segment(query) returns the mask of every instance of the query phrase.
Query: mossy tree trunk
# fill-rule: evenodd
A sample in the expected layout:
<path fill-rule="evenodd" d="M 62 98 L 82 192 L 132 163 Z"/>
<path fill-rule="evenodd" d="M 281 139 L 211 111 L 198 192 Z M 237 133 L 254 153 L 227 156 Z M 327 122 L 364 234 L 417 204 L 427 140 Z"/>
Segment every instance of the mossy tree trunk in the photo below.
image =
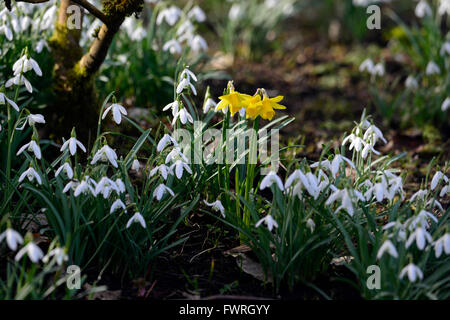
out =
<path fill-rule="evenodd" d="M 54 32 L 49 42 L 54 60 L 54 69 L 52 89 L 55 97 L 49 106 L 47 117 L 51 123 L 50 138 L 59 140 L 63 137 L 68 138 L 73 126 L 77 131 L 77 137 L 87 143 L 91 142 L 95 135 L 100 105 L 98 96 L 95 89 L 94 80 L 96 74 L 104 60 L 115 35 L 126 17 L 141 12 L 143 5 L 143 0 L 102 0 L 102 10 L 98 9 L 86 0 L 61 0 Z M 71 30 L 68 26 L 68 20 L 70 16 L 67 11 L 68 7 L 74 5 L 79 6 L 81 14 L 84 9 L 103 22 L 95 38 L 91 44 L 88 52 L 84 54 L 80 44 L 81 28 Z M 43 3 L 49 0 L 16 0 L 31 3 Z"/>

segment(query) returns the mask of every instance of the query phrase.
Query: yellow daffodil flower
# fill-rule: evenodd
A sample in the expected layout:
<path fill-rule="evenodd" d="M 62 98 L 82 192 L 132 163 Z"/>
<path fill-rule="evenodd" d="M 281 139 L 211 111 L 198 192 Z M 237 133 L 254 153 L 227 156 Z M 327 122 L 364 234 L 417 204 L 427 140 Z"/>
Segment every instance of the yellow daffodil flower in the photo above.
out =
<path fill-rule="evenodd" d="M 236 91 L 232 90 L 230 93 L 219 97 L 220 101 L 221 100 L 217 106 L 216 110 L 220 110 L 224 108 L 229 107 L 232 116 L 243 108 L 246 107 L 245 101 L 250 98 L 251 98 L 251 96 L 246 94 L 242 94 Z"/>
<path fill-rule="evenodd" d="M 260 94 L 255 94 L 257 95 L 253 96 L 245 101 L 244 104 L 247 105 L 246 110 L 246 117 L 249 118 L 255 119 L 256 117 L 260 115 L 260 111 L 261 111 L 263 107 Z"/>
<path fill-rule="evenodd" d="M 282 105 L 278 104 L 284 97 L 283 96 L 279 96 L 272 98 L 267 97 L 269 96 L 264 96 L 263 100 L 261 101 L 262 105 L 262 108 L 260 112 L 260 116 L 264 119 L 271 120 L 275 114 L 274 108 L 275 109 L 286 109 L 286 107 Z"/>

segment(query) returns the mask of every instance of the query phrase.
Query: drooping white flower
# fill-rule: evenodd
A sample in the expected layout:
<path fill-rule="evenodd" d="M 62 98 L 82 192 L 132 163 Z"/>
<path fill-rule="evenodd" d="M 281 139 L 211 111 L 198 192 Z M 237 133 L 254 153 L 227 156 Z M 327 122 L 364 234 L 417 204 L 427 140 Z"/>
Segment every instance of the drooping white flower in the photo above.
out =
<path fill-rule="evenodd" d="M 424 249 L 427 242 L 432 244 L 432 238 L 430 234 L 422 227 L 418 227 L 409 237 L 406 243 L 406 248 L 409 248 L 414 241 L 415 240 L 416 241 L 416 245 L 419 250 L 423 250 Z"/>
<path fill-rule="evenodd" d="M 414 282 L 418 279 L 423 279 L 423 274 L 419 267 L 418 267 L 412 263 L 409 264 L 403 268 L 400 274 L 400 279 L 404 278 L 405 275 L 409 275 L 408 276 L 410 282 Z"/>
<path fill-rule="evenodd" d="M 42 153 L 41 155 L 41 150 L 39 146 L 36 142 L 35 140 L 31 140 L 30 142 L 22 146 L 19 150 L 16 155 L 18 156 L 26 150 L 29 152 L 33 152 L 33 153 L 37 159 L 41 159 Z"/>
<path fill-rule="evenodd" d="M 419 18 L 423 18 L 426 16 L 431 16 L 432 14 L 432 10 L 430 6 L 426 0 L 420 0 L 415 9 L 415 15 Z"/>
<path fill-rule="evenodd" d="M 142 40 L 147 36 L 147 31 L 142 27 L 140 26 L 134 30 L 131 34 L 130 38 L 134 41 L 138 41 L 138 42 Z"/>
<path fill-rule="evenodd" d="M 78 147 L 84 152 L 86 152 L 86 149 L 82 143 L 74 137 L 72 137 L 65 141 L 60 149 L 61 153 L 62 152 L 68 148 L 70 153 L 73 157 L 76 153 L 77 147 Z"/>
<path fill-rule="evenodd" d="M 414 203 L 415 199 L 419 199 L 423 201 L 428 194 L 428 190 L 424 189 L 426 190 L 420 190 L 413 194 L 410 199 L 409 201 Z"/>
<path fill-rule="evenodd" d="M 443 251 L 444 251 L 446 255 L 449 255 L 450 253 L 450 233 L 447 233 L 442 236 L 442 237 L 435 241 L 434 246 L 436 259 L 437 257 L 438 259 L 441 255 Z"/>
<path fill-rule="evenodd" d="M 32 93 L 33 89 L 31 83 L 26 79 L 24 75 L 20 74 L 18 74 L 11 78 L 5 83 L 5 87 L 7 88 L 13 85 L 13 84 L 18 86 L 25 85 L 26 88 L 29 93 Z"/>
<path fill-rule="evenodd" d="M 54 21 L 56 17 L 58 8 L 56 5 L 52 5 L 48 10 L 46 10 L 43 16 L 39 26 L 40 28 L 40 30 L 46 30 L 50 28 L 50 27 L 54 25 Z"/>
<path fill-rule="evenodd" d="M 377 63 L 374 67 L 371 74 L 374 76 L 378 76 L 381 77 L 385 75 L 385 69 L 383 64 L 381 63 Z"/>
<path fill-rule="evenodd" d="M 48 49 L 48 45 L 46 41 L 44 40 L 46 39 L 40 39 L 36 44 L 35 46 L 35 50 L 37 53 L 41 53 L 44 47 L 47 47 Z"/>
<path fill-rule="evenodd" d="M 15 260 L 18 261 L 22 258 L 24 254 L 27 254 L 30 259 L 33 263 L 36 263 L 44 257 L 44 255 L 41 249 L 33 242 L 29 242 L 26 246 L 19 250 L 15 257 Z"/>
<path fill-rule="evenodd" d="M 41 178 L 34 168 L 30 167 L 25 171 L 23 172 L 19 178 L 18 182 L 21 183 L 25 178 L 26 176 L 31 183 L 35 178 L 37 182 L 40 186 L 42 183 L 42 182 Z"/>
<path fill-rule="evenodd" d="M 356 200 L 358 199 L 362 201 L 365 201 L 365 199 L 361 193 L 356 190 L 340 189 L 336 189 L 330 196 L 325 203 L 326 205 L 330 205 L 339 199 L 341 200 L 341 204 L 335 211 L 335 213 L 339 212 L 340 210 L 345 209 L 350 216 L 353 216 L 354 212 L 354 210 L 352 198 Z"/>
<path fill-rule="evenodd" d="M 154 199 L 155 198 L 159 201 L 161 200 L 165 193 L 169 193 L 173 198 L 174 194 L 174 193 L 170 188 L 163 184 L 161 184 L 154 190 L 153 195 Z"/>
<path fill-rule="evenodd" d="M 374 66 L 375 66 L 373 61 L 371 61 L 373 60 L 369 58 L 365 60 L 360 64 L 359 71 L 362 72 L 366 71 L 371 74 L 372 74 L 373 70 L 374 70 Z"/>
<path fill-rule="evenodd" d="M 446 55 L 450 55 L 450 41 L 446 41 L 442 46 L 440 50 L 440 55 L 444 57 Z M 449 2 L 450 4 L 450 1 Z"/>
<path fill-rule="evenodd" d="M 202 36 L 198 35 L 194 35 L 189 41 L 189 44 L 191 48 L 194 52 L 208 51 L 208 45 L 206 41 Z"/>
<path fill-rule="evenodd" d="M 183 161 L 187 163 L 189 162 L 189 161 L 186 156 L 182 153 L 179 147 L 174 147 L 168 155 L 166 156 L 165 163 L 173 162 L 181 159 Z"/>
<path fill-rule="evenodd" d="M 162 164 L 154 168 L 150 171 L 150 177 L 154 176 L 158 171 L 161 176 L 162 176 L 164 180 L 167 180 L 168 174 L 171 173 L 170 167 L 169 167 L 164 164 Z"/>
<path fill-rule="evenodd" d="M 398 257 L 398 253 L 397 250 L 393 244 L 390 240 L 386 240 L 379 249 L 377 255 L 377 259 L 380 259 L 383 255 L 386 252 L 393 257 L 396 258 Z"/>
<path fill-rule="evenodd" d="M 111 206 L 110 210 L 110 214 L 111 214 L 117 210 L 118 208 L 122 208 L 125 212 L 125 213 L 127 212 L 125 204 L 123 203 L 121 199 L 116 199 Z"/>
<path fill-rule="evenodd" d="M 132 223 L 141 223 L 139 224 L 143 227 L 141 228 L 146 228 L 146 223 L 144 217 L 139 213 L 141 212 L 136 212 L 128 221 L 126 227 L 127 228 L 129 228 L 130 227 Z"/>
<path fill-rule="evenodd" d="M 124 183 L 123 182 L 120 178 L 117 178 L 115 181 L 115 183 L 119 191 L 118 193 L 124 193 L 126 192 L 126 188 Z"/>
<path fill-rule="evenodd" d="M 16 251 L 18 246 L 19 245 L 23 243 L 23 239 L 21 235 L 16 231 L 10 228 L 9 228 L 4 231 L 4 232 L 0 234 L 0 242 L 1 242 L 5 239 L 8 246 L 12 251 Z"/>
<path fill-rule="evenodd" d="M 163 108 L 163 111 L 166 111 L 170 109 L 172 110 L 172 115 L 175 117 L 178 112 L 179 108 L 179 103 L 176 99 L 175 101 L 168 104 Z"/>
<path fill-rule="evenodd" d="M 243 10 L 240 4 L 238 3 L 234 3 L 231 7 L 228 14 L 228 17 L 231 21 L 235 21 L 239 19 L 243 13 Z"/>
<path fill-rule="evenodd" d="M 10 105 L 18 112 L 20 112 L 20 110 L 17 104 L 12 100 L 7 97 L 4 93 L 0 92 L 0 105 L 6 104 L 6 102 Z"/>
<path fill-rule="evenodd" d="M 51 257 L 55 257 L 56 263 L 60 266 L 66 261 L 68 261 L 68 256 L 64 248 L 61 248 L 57 247 L 52 250 L 46 255 L 44 256 L 42 260 L 44 263 L 48 263 Z"/>
<path fill-rule="evenodd" d="M 378 139 L 382 140 L 385 143 L 387 143 L 387 141 L 384 137 L 383 133 L 382 132 L 379 128 L 372 124 L 366 129 L 366 130 L 363 136 L 363 139 L 374 146 Z"/>
<path fill-rule="evenodd" d="M 197 92 L 194 86 L 190 81 L 189 78 L 185 77 L 187 78 L 182 78 L 179 82 L 176 89 L 177 94 L 179 94 L 186 88 L 190 88 L 193 94 L 197 96 Z"/>
<path fill-rule="evenodd" d="M 440 2 L 438 10 L 438 14 L 441 16 L 445 14 L 450 15 L 450 1 L 448 0 L 440 0 Z"/>
<path fill-rule="evenodd" d="M 314 221 L 310 218 L 306 221 L 306 226 L 310 229 L 311 233 L 313 233 L 315 229 L 315 225 L 316 226 Z"/>
<path fill-rule="evenodd" d="M 217 104 L 213 99 L 209 98 L 204 102 L 203 107 L 203 113 L 207 114 L 210 109 L 216 110 L 215 109 L 217 105 Z"/>
<path fill-rule="evenodd" d="M 91 194 L 95 196 L 96 194 L 95 189 L 91 184 L 91 177 L 90 179 L 87 175 L 83 181 L 82 181 L 75 187 L 74 196 L 77 197 L 82 194 L 86 194 L 90 192 Z"/>
<path fill-rule="evenodd" d="M 105 110 L 102 116 L 102 119 L 105 119 L 106 116 L 111 109 L 112 111 L 114 121 L 118 124 L 120 124 L 122 120 L 122 115 L 127 115 L 127 111 L 126 110 L 122 105 L 115 103 L 113 103 Z"/>
<path fill-rule="evenodd" d="M 193 124 L 193 118 L 187 110 L 186 108 L 183 108 L 178 111 L 178 112 L 174 117 L 172 123 L 174 125 L 179 118 L 182 124 L 186 124 L 188 121 Z"/>
<path fill-rule="evenodd" d="M 57 177 L 62 171 L 65 172 L 65 173 L 69 179 L 72 179 L 73 177 L 73 170 L 68 162 L 66 162 L 58 168 L 55 173 L 55 177 Z"/>
<path fill-rule="evenodd" d="M 29 126 L 34 126 L 36 123 L 40 123 L 45 124 L 46 122 L 44 116 L 40 114 L 31 114 L 27 116 L 24 123 L 22 127 L 16 129 L 19 130 L 23 130 L 23 129 L 28 121 Z"/>
<path fill-rule="evenodd" d="M 181 54 L 182 52 L 182 48 L 180 43 L 176 40 L 174 39 L 172 39 L 163 44 L 163 51 L 168 51 L 172 54 L 174 55 L 177 54 Z"/>
<path fill-rule="evenodd" d="M 104 162 L 109 161 L 113 166 L 117 168 L 118 167 L 117 160 L 117 156 L 116 152 L 107 145 L 105 145 L 100 149 L 98 150 L 94 156 L 92 162 L 91 160 L 91 164 L 95 164 L 99 161 L 103 161 Z"/>
<path fill-rule="evenodd" d="M 405 86 L 407 89 L 414 90 L 418 89 L 419 85 L 417 79 L 412 76 L 408 76 L 406 80 L 405 81 Z"/>
<path fill-rule="evenodd" d="M 349 140 L 350 142 L 349 150 L 352 150 L 354 147 L 356 152 L 360 152 L 362 149 L 365 143 L 363 139 L 359 137 L 354 134 L 351 134 L 345 138 L 342 143 L 343 146 L 346 145 L 346 144 Z"/>
<path fill-rule="evenodd" d="M 442 104 L 441 109 L 441 110 L 445 112 L 446 111 L 450 108 L 450 97 L 447 97 Z"/>
<path fill-rule="evenodd" d="M 219 211 L 223 217 L 223 218 L 227 217 L 225 215 L 225 209 L 222 204 L 220 200 L 216 200 L 215 202 L 210 203 L 205 200 L 204 199 L 204 203 L 208 206 L 213 207 L 211 208 L 215 211 Z"/>
<path fill-rule="evenodd" d="M 448 182 L 449 180 L 441 171 L 437 171 L 433 177 L 430 186 L 431 190 L 433 190 L 436 188 L 440 181 Z"/>
<path fill-rule="evenodd" d="M 160 140 L 158 143 L 157 148 L 157 152 L 161 152 L 169 143 L 171 143 L 175 146 L 179 146 L 178 145 L 175 139 L 169 135 L 168 134 L 164 134 L 164 135 Z"/>
<path fill-rule="evenodd" d="M 270 171 L 262 180 L 260 186 L 261 191 L 267 187 L 270 187 L 274 182 L 282 192 L 284 189 L 283 183 L 280 177 L 278 177 L 275 171 Z"/>
<path fill-rule="evenodd" d="M 140 167 L 140 163 L 138 159 L 134 159 L 131 166 L 131 169 L 135 171 L 139 171 Z"/>
<path fill-rule="evenodd" d="M 355 169 L 356 168 L 352 161 L 349 159 L 339 154 L 336 154 L 331 164 L 331 169 L 332 175 L 335 179 L 336 178 L 336 174 L 338 173 L 341 163 L 344 162 L 348 163 L 351 167 Z"/>
<path fill-rule="evenodd" d="M 256 229 L 257 228 L 263 223 L 266 224 L 267 227 L 269 231 L 272 231 L 273 227 L 278 228 L 278 224 L 273 218 L 271 215 L 266 215 L 266 216 L 258 221 L 255 225 Z"/>
<path fill-rule="evenodd" d="M 430 61 L 427 65 L 426 70 L 426 75 L 440 74 L 441 72 L 440 68 L 439 67 L 434 61 Z"/>
<path fill-rule="evenodd" d="M 75 190 L 78 185 L 79 185 L 79 182 L 77 181 L 69 181 L 66 185 L 63 190 L 63 193 L 67 193 L 67 191 L 71 190 L 69 189 Z"/>
<path fill-rule="evenodd" d="M 34 71 L 38 76 L 42 76 L 42 72 L 37 62 L 32 58 L 27 56 L 28 55 L 24 55 L 16 61 L 13 65 L 13 69 L 14 75 L 19 75 L 27 72 L 31 70 L 35 70 Z"/>
<path fill-rule="evenodd" d="M 174 5 L 170 7 L 162 10 L 158 15 L 156 21 L 157 25 L 160 25 L 164 20 L 171 26 L 173 26 L 178 20 L 181 16 L 182 12 L 179 8 Z"/>
<path fill-rule="evenodd" d="M 170 168 L 170 170 L 175 172 L 176 177 L 179 179 L 181 179 L 183 174 L 183 171 L 187 171 L 190 174 L 192 174 L 192 171 L 188 164 L 180 160 L 176 160 L 175 163 L 172 164 Z M 173 170 L 174 169 L 176 170 Z"/>
<path fill-rule="evenodd" d="M 188 18 L 193 18 L 198 22 L 203 22 L 206 20 L 206 16 L 203 10 L 197 5 L 196 5 L 187 13 Z"/>
<path fill-rule="evenodd" d="M 113 190 L 119 195 L 121 193 L 117 185 L 114 181 L 107 177 L 102 177 L 95 187 L 95 195 L 102 194 L 105 199 L 107 199 L 110 195 Z"/>

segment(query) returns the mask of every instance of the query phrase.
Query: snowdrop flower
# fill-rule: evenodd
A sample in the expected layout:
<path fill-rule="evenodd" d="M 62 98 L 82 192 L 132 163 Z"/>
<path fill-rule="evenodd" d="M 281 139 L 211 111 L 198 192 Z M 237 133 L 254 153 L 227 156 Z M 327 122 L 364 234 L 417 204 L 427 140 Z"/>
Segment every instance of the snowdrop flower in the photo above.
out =
<path fill-rule="evenodd" d="M 177 54 L 181 54 L 182 50 L 182 48 L 180 44 L 177 40 L 173 39 L 168 41 L 163 45 L 163 51 L 169 51 L 170 53 L 174 55 Z"/>
<path fill-rule="evenodd" d="M 275 183 L 282 192 L 284 189 L 283 183 L 280 177 L 277 176 L 276 172 L 272 171 L 270 171 L 269 174 L 266 175 L 261 182 L 260 187 L 261 190 L 266 189 L 264 188 L 269 187 L 274 183 Z"/>
<path fill-rule="evenodd" d="M 428 190 L 420 190 L 418 191 L 412 195 L 409 201 L 412 202 L 416 199 L 420 199 L 420 200 L 424 201 L 425 198 L 428 194 Z"/>
<path fill-rule="evenodd" d="M 150 171 L 150 177 L 154 176 L 157 172 L 159 172 L 161 176 L 162 176 L 164 180 L 167 180 L 168 174 L 172 172 L 171 171 L 169 167 L 164 164 L 162 164 L 154 168 Z"/>
<path fill-rule="evenodd" d="M 351 167 L 355 169 L 355 166 L 351 160 L 339 154 L 336 154 L 331 164 L 331 172 L 333 177 L 336 178 L 336 174 L 338 173 L 341 163 L 344 162 L 348 163 Z"/>
<path fill-rule="evenodd" d="M 167 145 L 167 144 L 171 143 L 175 146 L 179 146 L 178 145 L 175 139 L 169 135 L 168 134 L 164 134 L 164 135 L 158 143 L 157 148 L 157 152 L 161 152 Z"/>
<path fill-rule="evenodd" d="M 138 159 L 134 159 L 131 166 L 131 169 L 135 171 L 139 171 L 140 167 L 140 163 Z"/>
<path fill-rule="evenodd" d="M 365 159 L 366 159 L 369 152 L 370 151 L 375 154 L 378 155 L 381 153 L 377 151 L 376 151 L 370 143 L 365 143 L 365 145 L 361 153 L 362 158 Z"/>
<path fill-rule="evenodd" d="M 138 27 L 132 32 L 131 37 L 130 35 L 131 40 L 137 41 L 141 41 L 142 40 L 147 36 L 147 32 L 144 28 L 140 27 Z"/>
<path fill-rule="evenodd" d="M 386 240 L 379 249 L 378 253 L 377 254 L 377 259 L 380 259 L 383 255 L 386 252 L 393 257 L 396 258 L 398 257 L 398 253 L 395 247 L 390 240 Z"/>
<path fill-rule="evenodd" d="M 33 152 L 35 156 L 37 159 L 41 159 L 41 150 L 39 146 L 36 142 L 35 140 L 31 140 L 30 142 L 22 146 L 19 150 L 16 155 L 18 156 L 19 155 L 26 150 L 29 152 Z"/>
<path fill-rule="evenodd" d="M 168 104 L 163 108 L 163 111 L 166 111 L 170 109 L 172 110 L 172 115 L 175 117 L 178 112 L 179 108 L 179 103 L 176 99 L 175 101 Z"/>
<path fill-rule="evenodd" d="M 185 155 L 180 151 L 179 147 L 174 147 L 168 155 L 166 156 L 165 163 L 168 163 L 172 161 L 176 161 L 176 160 L 180 159 L 187 163 L 189 162 L 189 161 Z"/>
<path fill-rule="evenodd" d="M 64 164 L 59 167 L 55 173 L 55 177 L 56 177 L 63 171 L 64 171 L 68 178 L 71 179 L 73 178 L 73 171 L 69 163 L 67 162 L 64 163 Z"/>
<path fill-rule="evenodd" d="M 196 5 L 189 11 L 187 15 L 189 19 L 193 18 L 198 22 L 203 22 L 206 20 L 206 16 L 204 12 L 200 7 Z"/>
<path fill-rule="evenodd" d="M 208 51 L 208 45 L 206 41 L 203 37 L 199 35 L 195 35 L 190 39 L 189 44 L 191 48 L 194 52 Z"/>
<path fill-rule="evenodd" d="M 16 129 L 19 130 L 23 130 L 27 122 L 30 126 L 34 126 L 36 123 L 40 123 L 44 124 L 46 123 L 43 115 L 39 114 L 29 114 L 26 118 L 23 125 L 20 127 Z"/>
<path fill-rule="evenodd" d="M 327 159 L 328 160 L 319 161 L 321 162 L 316 162 L 310 165 L 310 168 L 322 167 L 330 171 L 331 173 L 332 169 L 331 162 Z"/>
<path fill-rule="evenodd" d="M 345 146 L 349 140 L 351 142 L 350 145 L 349 150 L 352 150 L 354 147 L 356 152 L 360 152 L 365 144 L 363 139 L 359 137 L 354 134 L 351 134 L 345 138 L 342 143 L 343 146 Z"/>
<path fill-rule="evenodd" d="M 417 79 L 412 76 L 408 76 L 406 80 L 405 81 L 405 87 L 408 89 L 413 90 L 418 89 L 419 85 Z"/>
<path fill-rule="evenodd" d="M 437 171 L 433 177 L 430 186 L 431 190 L 434 190 L 437 186 L 440 181 L 443 180 L 446 182 L 450 181 L 449 180 L 441 171 Z"/>
<path fill-rule="evenodd" d="M 449 255 L 450 253 L 450 233 L 446 233 L 434 243 L 435 254 L 436 258 L 439 258 L 441 255 L 443 251 L 444 251 L 446 255 Z M 0 240 L 1 242 L 1 237 Z"/>
<path fill-rule="evenodd" d="M 94 195 L 102 194 L 105 199 L 107 199 L 110 195 L 112 190 L 116 191 L 117 194 L 120 194 L 120 191 L 118 187 L 115 182 L 107 177 L 102 177 L 96 186 Z"/>
<path fill-rule="evenodd" d="M 64 263 L 62 262 L 68 261 L 68 256 L 66 253 L 64 248 L 56 248 L 52 250 L 41 260 L 45 263 L 48 263 L 49 259 L 54 256 L 56 260 L 56 263 L 60 266 Z"/>
<path fill-rule="evenodd" d="M 14 76 L 15 75 L 19 75 L 27 72 L 33 69 L 37 76 L 42 76 L 42 72 L 37 62 L 32 58 L 27 56 L 28 55 L 24 55 L 16 61 L 13 65 Z"/>
<path fill-rule="evenodd" d="M 58 9 L 57 6 L 53 5 L 45 12 L 42 18 L 40 25 L 40 30 L 46 30 L 52 26 L 56 17 L 57 9 Z"/>
<path fill-rule="evenodd" d="M 272 231 L 273 227 L 279 228 L 277 222 L 273 219 L 271 215 L 266 215 L 266 216 L 258 221 L 255 225 L 256 229 L 257 228 L 263 223 L 266 224 L 267 227 L 269 231 Z"/>
<path fill-rule="evenodd" d="M 215 211 L 219 211 L 221 214 L 224 219 L 225 217 L 225 210 L 220 200 L 216 200 L 215 202 L 210 203 L 205 200 L 204 201 L 204 202 L 207 206 L 212 207 L 213 210 Z"/>
<path fill-rule="evenodd" d="M 193 72 L 187 68 L 185 68 L 180 75 L 180 79 L 176 90 L 177 94 L 180 94 L 185 88 L 189 87 L 196 96 L 197 94 L 196 90 L 194 86 L 191 82 L 191 80 L 197 82 L 197 78 Z"/>
<path fill-rule="evenodd" d="M 153 197 L 155 198 L 159 201 L 160 201 L 166 192 L 170 194 L 173 198 L 174 194 L 174 193 L 170 188 L 163 184 L 161 184 L 154 190 Z"/>
<path fill-rule="evenodd" d="M 143 228 L 146 228 L 146 223 L 142 215 L 138 212 L 136 212 L 128 221 L 126 227 L 127 228 L 129 228 L 130 227 L 132 223 L 140 223 Z"/>
<path fill-rule="evenodd" d="M 0 32 L 3 32 L 5 36 L 7 39 L 7 40 L 11 41 L 13 38 L 12 30 L 8 27 L 9 26 L 5 24 L 2 26 L 0 26 Z"/>
<path fill-rule="evenodd" d="M 366 71 L 371 74 L 372 74 L 373 71 L 375 66 L 373 61 L 371 61 L 373 60 L 369 58 L 365 60 L 360 64 L 359 71 L 362 72 Z"/>
<path fill-rule="evenodd" d="M 217 106 L 217 104 L 213 99 L 209 98 L 204 102 L 203 107 L 203 111 L 206 115 L 210 109 L 216 110 L 215 109 Z"/>
<path fill-rule="evenodd" d="M 99 161 L 104 161 L 104 162 L 108 161 L 116 168 L 118 168 L 117 159 L 117 155 L 114 150 L 109 147 L 108 145 L 104 145 L 101 149 L 98 150 L 94 156 L 92 161 L 91 162 L 92 165 L 98 162 Z"/>
<path fill-rule="evenodd" d="M 313 233 L 316 225 L 315 225 L 314 221 L 310 218 L 306 221 L 306 226 L 310 229 L 311 233 Z"/>
<path fill-rule="evenodd" d="M 341 199 L 341 204 L 335 211 L 335 213 L 339 212 L 340 210 L 345 209 L 350 216 L 353 216 L 354 212 L 354 210 L 352 202 L 352 198 L 357 198 L 362 201 L 365 201 L 363 195 L 359 192 L 355 190 L 350 191 L 346 189 L 336 189 L 330 196 L 325 203 L 326 205 L 330 205 L 336 201 L 336 200 Z"/>
<path fill-rule="evenodd" d="M 122 105 L 115 103 L 113 103 L 105 110 L 102 116 L 102 119 L 105 119 L 106 116 L 110 110 L 112 110 L 113 116 L 114 121 L 118 124 L 120 124 L 122 119 L 122 115 L 127 115 L 127 111 L 126 110 Z"/>
<path fill-rule="evenodd" d="M 86 149 L 82 143 L 73 136 L 66 141 L 65 141 L 60 149 L 61 152 L 65 151 L 68 148 L 70 153 L 73 157 L 75 154 L 78 146 L 83 152 L 86 152 Z"/>
<path fill-rule="evenodd" d="M 41 53 L 44 47 L 47 47 L 48 49 L 48 45 L 46 41 L 44 40 L 46 39 L 40 39 L 35 46 L 35 50 L 37 53 Z"/>
<path fill-rule="evenodd" d="M 18 246 L 19 245 L 23 243 L 23 239 L 21 235 L 16 231 L 10 228 L 9 228 L 4 231 L 4 232 L 0 234 L 0 242 L 1 242 L 5 239 L 8 246 L 12 251 L 16 251 Z"/>
<path fill-rule="evenodd" d="M 427 1 L 424 0 L 420 0 L 415 9 L 415 15 L 419 18 L 423 18 L 426 16 L 431 16 L 432 14 L 432 10 L 430 6 Z"/>
<path fill-rule="evenodd" d="M 182 12 L 179 8 L 173 5 L 174 6 L 172 6 L 161 11 L 158 15 L 156 21 L 157 25 L 160 25 L 164 20 L 171 26 L 173 26 L 178 20 L 181 16 Z"/>
<path fill-rule="evenodd" d="M 71 181 L 67 183 L 63 190 L 63 193 L 67 193 L 67 191 L 71 190 L 69 189 L 75 190 L 76 188 L 79 184 L 79 182 L 77 181 Z"/>
<path fill-rule="evenodd" d="M 89 192 L 95 196 L 96 194 L 95 189 L 91 185 L 89 179 L 90 179 L 89 177 L 85 177 L 85 179 L 75 187 L 74 196 L 77 197 L 81 194 L 85 194 L 89 193 Z"/>
<path fill-rule="evenodd" d="M 170 169 L 172 172 L 175 167 L 175 173 L 177 178 L 180 180 L 183 174 L 183 170 L 187 171 L 190 174 L 192 174 L 192 171 L 190 167 L 185 163 L 180 160 L 176 160 L 174 164 L 171 165 Z"/>
<path fill-rule="evenodd" d="M 188 121 L 193 124 L 193 118 L 187 110 L 186 108 L 182 108 L 182 109 L 178 111 L 178 112 L 174 117 L 172 124 L 175 124 L 178 119 L 179 118 L 182 124 L 186 124 Z"/>
<path fill-rule="evenodd" d="M 382 230 L 387 230 L 393 228 L 397 233 L 397 240 L 400 241 L 406 241 L 406 234 L 405 225 L 398 221 L 388 222 L 384 227 L 383 225 Z M 390 237 L 390 238 L 394 236 L 394 234 L 392 234 L 388 236 Z"/>
<path fill-rule="evenodd" d="M 434 61 L 430 61 L 427 65 L 426 70 L 426 75 L 440 74 L 441 72 L 440 68 L 439 67 Z"/>
<path fill-rule="evenodd" d="M 440 50 L 440 54 L 441 56 L 450 55 L 450 41 L 446 41 L 442 46 Z M 450 1 L 447 2 L 450 4 Z"/>
<path fill-rule="evenodd" d="M 385 72 L 385 69 L 383 64 L 379 63 L 374 66 L 374 67 L 371 74 L 375 76 L 380 76 L 380 77 L 384 76 Z"/>
<path fill-rule="evenodd" d="M 418 279 L 423 279 L 423 274 L 419 267 L 418 267 L 412 263 L 409 264 L 403 268 L 400 274 L 400 279 L 404 278 L 405 275 L 408 275 L 410 282 L 415 282 L 417 278 Z"/>
<path fill-rule="evenodd" d="M 20 112 L 20 110 L 17 104 L 12 100 L 7 97 L 4 93 L 0 92 L 0 105 L 6 104 L 6 102 L 10 105 L 18 112 Z"/>
<path fill-rule="evenodd" d="M 116 199 L 118 200 L 115 200 L 110 209 L 110 214 L 111 214 L 117 210 L 118 208 L 122 208 L 125 212 L 125 213 L 127 212 L 125 204 L 123 203 L 121 199 Z"/>
<path fill-rule="evenodd" d="M 228 15 L 229 19 L 232 21 L 238 20 L 241 16 L 243 12 L 241 7 L 238 3 L 234 3 L 231 7 L 229 12 Z"/>
<path fill-rule="evenodd" d="M 44 255 L 41 249 L 33 242 L 30 242 L 20 250 L 18 252 L 15 257 L 15 260 L 18 261 L 22 258 L 25 253 L 26 253 L 32 262 L 35 263 L 39 262 L 44 256 Z"/>
<path fill-rule="evenodd" d="M 120 193 L 125 193 L 126 189 L 125 185 L 121 179 L 119 178 L 118 177 L 115 181 L 115 183 L 119 191 L 117 192 Z"/>
<path fill-rule="evenodd" d="M 405 224 L 408 225 L 408 229 L 411 230 L 418 228 L 416 227 L 428 228 L 429 226 L 428 219 L 430 219 L 437 223 L 437 218 L 431 213 L 425 210 L 421 210 L 418 215 L 412 217 L 407 220 Z"/>
<path fill-rule="evenodd" d="M 26 88 L 29 93 L 33 93 L 31 92 L 33 91 L 31 83 L 21 74 L 18 74 L 11 78 L 5 83 L 5 87 L 7 88 L 13 85 L 13 84 L 18 86 L 23 85 L 25 85 Z"/>
<path fill-rule="evenodd" d="M 440 4 L 438 10 L 438 14 L 441 16 L 445 14 L 450 15 L 450 1 L 448 0 L 440 0 Z"/>
<path fill-rule="evenodd" d="M 194 30 L 194 26 L 190 20 L 186 20 L 177 28 L 176 35 L 178 36 L 182 36 L 178 39 L 185 39 L 189 38 L 192 34 Z"/>
<path fill-rule="evenodd" d="M 422 227 L 418 227 L 409 237 L 406 243 L 406 248 L 409 248 L 414 241 L 415 239 L 417 247 L 419 250 L 423 250 L 425 248 L 426 242 L 432 243 L 432 238 L 430 234 L 423 228 Z"/>
<path fill-rule="evenodd" d="M 373 145 L 377 142 L 378 139 L 380 139 L 385 143 L 387 143 L 387 140 L 385 139 L 383 134 L 379 128 L 372 124 L 366 129 L 366 130 L 363 136 L 363 139 Z"/>
<path fill-rule="evenodd" d="M 450 97 L 447 97 L 442 104 L 441 109 L 441 110 L 445 112 L 446 111 L 450 108 Z"/>

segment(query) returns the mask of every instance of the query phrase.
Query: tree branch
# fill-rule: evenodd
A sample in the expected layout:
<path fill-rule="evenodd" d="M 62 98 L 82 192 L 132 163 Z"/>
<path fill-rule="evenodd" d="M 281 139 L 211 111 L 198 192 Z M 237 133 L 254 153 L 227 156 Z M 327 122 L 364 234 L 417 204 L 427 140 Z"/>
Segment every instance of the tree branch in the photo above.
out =
<path fill-rule="evenodd" d="M 73 2 L 79 5 L 85 9 L 94 16 L 106 24 L 108 23 L 108 19 L 106 15 L 103 12 L 93 5 L 86 0 L 70 0 Z M 50 0 L 16 0 L 16 2 L 22 2 L 35 4 L 48 2 Z"/>

